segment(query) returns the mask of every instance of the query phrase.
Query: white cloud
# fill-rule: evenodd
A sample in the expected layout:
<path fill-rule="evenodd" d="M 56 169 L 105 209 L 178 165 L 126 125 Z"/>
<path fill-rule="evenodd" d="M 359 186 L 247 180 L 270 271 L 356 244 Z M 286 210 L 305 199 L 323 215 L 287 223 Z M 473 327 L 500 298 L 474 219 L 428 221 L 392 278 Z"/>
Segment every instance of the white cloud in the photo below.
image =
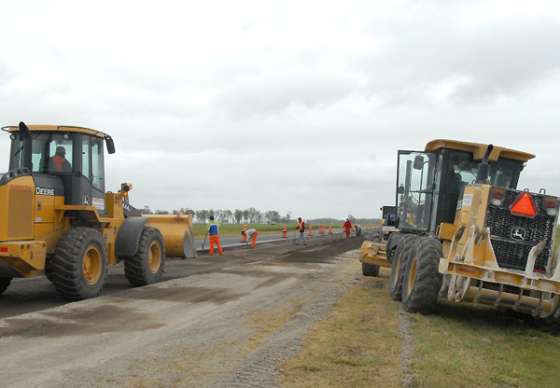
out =
<path fill-rule="evenodd" d="M 420 149 L 430 138 L 447 137 L 500 144 L 532 151 L 539 157 L 528 165 L 522 184 L 560 194 L 560 175 L 553 169 L 559 117 L 560 7 L 552 1 L 401 1 L 387 2 L 358 1 L 334 2 L 303 1 L 115 2 L 27 1 L 0 4 L 4 30 L 0 37 L 0 115 L 3 123 L 64 123 L 98 128 L 113 134 L 119 152 L 108 159 L 109 185 L 114 190 L 122 180 L 136 183 L 131 199 L 138 205 L 150 204 L 154 208 L 184 207 L 207 208 L 247 207 L 272 208 L 309 216 L 377 215 L 380 206 L 394 199 L 395 156 L 397 148 Z M 2 137 L 0 149 L 7 150 L 7 137 Z"/>

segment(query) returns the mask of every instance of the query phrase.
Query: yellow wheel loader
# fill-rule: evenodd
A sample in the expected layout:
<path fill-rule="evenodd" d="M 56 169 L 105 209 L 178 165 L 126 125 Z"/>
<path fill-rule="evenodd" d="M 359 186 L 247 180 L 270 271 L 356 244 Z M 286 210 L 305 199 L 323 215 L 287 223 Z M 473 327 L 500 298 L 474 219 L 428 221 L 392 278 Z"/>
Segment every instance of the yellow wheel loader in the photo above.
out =
<path fill-rule="evenodd" d="M 527 161 L 535 157 L 527 153 L 490 145 L 448 140 L 434 140 L 427 144 L 424 151 L 398 151 L 396 203 L 398 229 L 385 244 L 384 251 L 379 259 L 386 259 L 392 267 L 389 288 L 390 296 L 395 300 L 401 300 L 406 310 L 413 312 L 430 312 L 442 298 L 454 303 L 467 302 L 487 305 L 502 309 L 509 309 L 544 318 L 560 316 L 560 268 L 557 219 L 559 208 L 558 197 L 547 195 L 543 188 L 537 193 L 517 189 L 519 177 Z"/>
<path fill-rule="evenodd" d="M 191 216 L 143 216 L 129 204 L 128 195 L 132 185 L 124 183 L 118 192 L 105 192 L 104 153 L 105 145 L 109 154 L 115 153 L 114 142 L 108 134 L 92 129 L 71 126 L 27 125 L 22 124 L 2 128 L 11 138 L 9 172 L 0 175 L 0 293 L 4 292 L 14 277 L 28 278 L 45 274 L 65 300 L 78 300 L 97 296 L 101 293 L 107 277 L 108 267 L 123 260 L 126 278 L 134 287 L 149 284 L 161 280 L 166 256 L 187 258 L 195 255 Z"/>

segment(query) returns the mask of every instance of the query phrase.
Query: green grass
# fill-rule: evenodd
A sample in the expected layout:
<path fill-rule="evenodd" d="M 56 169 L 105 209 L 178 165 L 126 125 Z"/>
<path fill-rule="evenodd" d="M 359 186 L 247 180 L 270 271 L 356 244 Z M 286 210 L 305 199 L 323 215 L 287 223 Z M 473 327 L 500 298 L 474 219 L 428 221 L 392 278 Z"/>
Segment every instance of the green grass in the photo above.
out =
<path fill-rule="evenodd" d="M 441 303 L 433 315 L 405 314 L 411 325 L 412 347 L 411 368 L 414 375 L 413 387 L 560 387 L 557 366 L 560 356 L 560 325 L 534 319 L 529 316 L 469 305 Z M 315 326 L 304 341 L 303 349 L 296 357 L 286 362 L 283 368 L 283 385 L 287 387 L 344 386 L 397 386 L 400 382 L 399 356 L 402 344 L 402 337 L 399 333 L 399 304 L 390 300 L 387 294 L 387 275 L 377 278 L 364 278 L 347 293 L 332 311 L 328 318 Z"/>
<path fill-rule="evenodd" d="M 427 316 L 416 314 L 409 316 L 412 321 L 415 345 L 415 354 L 413 362 L 418 387 L 547 387 L 558 386 L 557 361 L 560 357 L 560 340 L 558 329 L 527 317 L 517 316 L 489 309 L 476 308 L 466 305 L 442 305 L 436 314 Z"/>
<path fill-rule="evenodd" d="M 285 362 L 282 366 L 282 378 L 281 385 L 286 388 L 341 387 L 400 387 L 400 369 L 399 365 L 400 345 L 398 314 L 398 304 L 387 301 L 386 289 L 384 289 L 387 273 L 383 271 L 384 278 L 363 278 L 344 295 L 325 319 L 316 324 L 305 337 L 302 348 L 297 356 Z"/>

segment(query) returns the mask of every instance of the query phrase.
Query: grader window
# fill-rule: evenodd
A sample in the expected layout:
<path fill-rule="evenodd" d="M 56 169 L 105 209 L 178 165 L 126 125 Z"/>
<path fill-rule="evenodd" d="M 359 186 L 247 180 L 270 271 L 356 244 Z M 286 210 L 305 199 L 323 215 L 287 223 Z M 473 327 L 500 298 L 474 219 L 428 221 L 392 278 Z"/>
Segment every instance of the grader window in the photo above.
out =
<path fill-rule="evenodd" d="M 410 151 L 399 151 L 397 194 L 397 208 L 399 223 L 399 228 L 423 231 L 428 230 L 433 199 L 434 177 L 435 164 L 436 160 L 435 155 L 431 153 L 416 152 Z"/>

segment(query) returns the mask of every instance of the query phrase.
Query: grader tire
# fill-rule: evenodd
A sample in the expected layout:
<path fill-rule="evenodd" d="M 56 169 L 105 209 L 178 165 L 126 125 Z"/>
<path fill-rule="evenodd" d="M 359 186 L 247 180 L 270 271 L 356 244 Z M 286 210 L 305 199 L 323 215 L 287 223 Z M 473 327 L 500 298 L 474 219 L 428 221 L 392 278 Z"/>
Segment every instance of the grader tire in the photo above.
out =
<path fill-rule="evenodd" d="M 401 301 L 403 277 L 406 266 L 406 261 L 411 249 L 418 237 L 414 235 L 405 235 L 399 241 L 394 255 L 391 262 L 391 273 L 389 281 L 389 294 L 392 300 Z"/>
<path fill-rule="evenodd" d="M 63 298 L 70 301 L 75 301 L 95 297 L 101 294 L 106 280 L 108 268 L 106 244 L 102 235 L 98 230 L 86 227 L 76 227 L 61 238 L 55 250 L 54 256 L 48 261 L 46 270 L 49 279 Z"/>
<path fill-rule="evenodd" d="M 411 312 L 428 313 L 432 311 L 437 304 L 437 300 L 442 281 L 442 277 L 438 270 L 439 261 L 442 256 L 442 246 L 439 240 L 429 237 L 423 237 L 415 242 L 413 249 L 404 274 L 403 285 L 402 302 L 406 311 Z"/>
<path fill-rule="evenodd" d="M 0 278 L 0 295 L 8 288 L 12 280 L 11 276 L 6 278 Z"/>
<path fill-rule="evenodd" d="M 142 286 L 160 281 L 163 273 L 165 260 L 165 248 L 163 236 L 159 230 L 151 227 L 145 227 L 142 233 L 138 249 L 136 255 L 124 259 L 125 276 L 133 287 Z"/>
<path fill-rule="evenodd" d="M 362 263 L 362 270 L 363 276 L 377 277 L 379 274 L 380 268 L 378 265 Z"/>

